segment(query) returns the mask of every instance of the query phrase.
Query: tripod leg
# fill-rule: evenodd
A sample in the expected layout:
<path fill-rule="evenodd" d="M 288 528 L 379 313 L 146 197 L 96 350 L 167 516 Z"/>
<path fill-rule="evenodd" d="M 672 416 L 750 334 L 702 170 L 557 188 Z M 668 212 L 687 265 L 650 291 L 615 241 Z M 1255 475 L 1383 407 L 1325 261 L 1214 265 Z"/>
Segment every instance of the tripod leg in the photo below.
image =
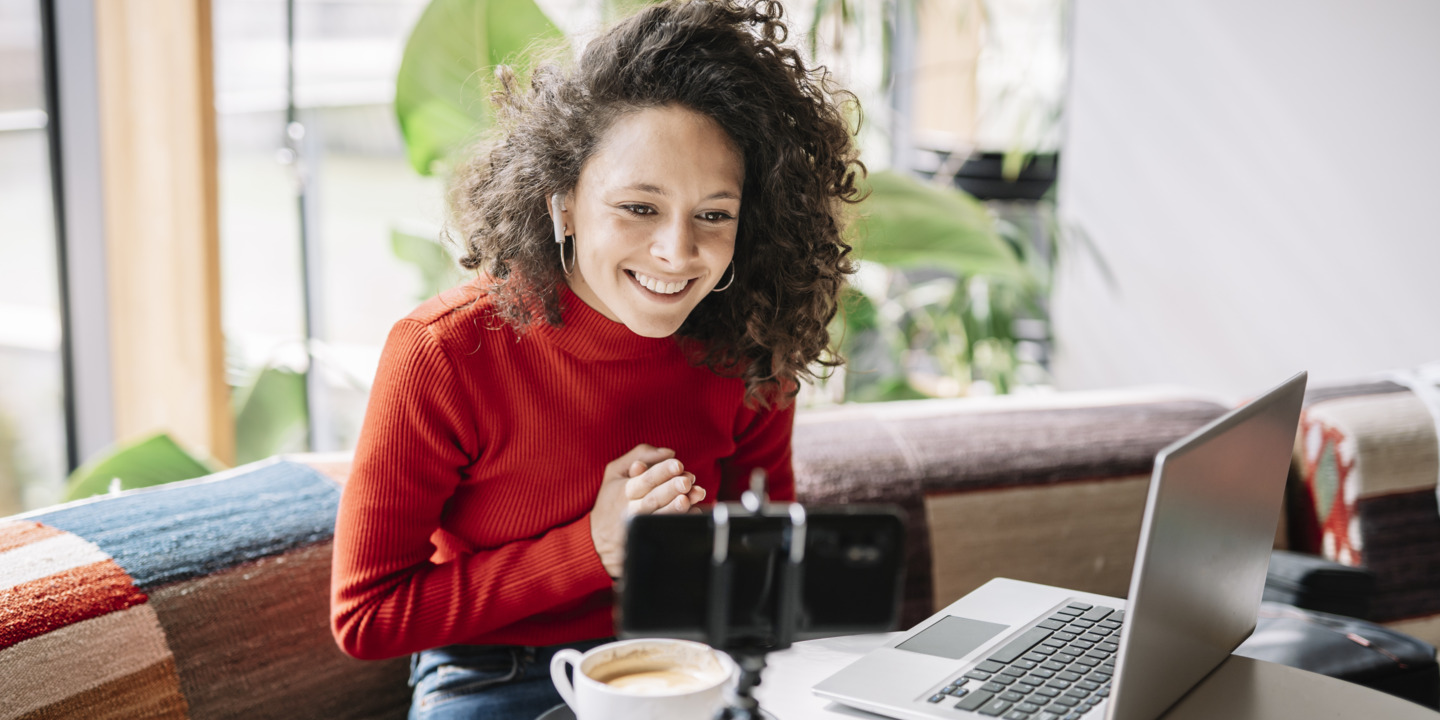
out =
<path fill-rule="evenodd" d="M 733 692 L 727 695 L 727 704 L 716 713 L 715 720 L 774 720 L 773 716 L 763 711 L 760 707 L 758 701 L 753 695 L 753 688 L 761 683 L 761 675 L 766 665 L 765 655 L 762 651 L 754 653 L 733 653 L 732 657 L 741 671 Z"/>

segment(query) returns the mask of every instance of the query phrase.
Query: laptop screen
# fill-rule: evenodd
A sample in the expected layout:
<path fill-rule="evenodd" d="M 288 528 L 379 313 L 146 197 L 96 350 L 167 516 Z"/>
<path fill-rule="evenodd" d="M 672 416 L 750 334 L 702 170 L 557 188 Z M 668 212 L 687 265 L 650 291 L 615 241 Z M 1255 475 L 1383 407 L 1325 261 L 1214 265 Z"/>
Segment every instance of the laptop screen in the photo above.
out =
<path fill-rule="evenodd" d="M 1121 640 L 1109 717 L 1113 720 L 1154 720 L 1224 660 L 1253 632 L 1277 525 L 1307 377 L 1302 372 L 1276 388 L 1158 453 L 1144 517 Z"/>

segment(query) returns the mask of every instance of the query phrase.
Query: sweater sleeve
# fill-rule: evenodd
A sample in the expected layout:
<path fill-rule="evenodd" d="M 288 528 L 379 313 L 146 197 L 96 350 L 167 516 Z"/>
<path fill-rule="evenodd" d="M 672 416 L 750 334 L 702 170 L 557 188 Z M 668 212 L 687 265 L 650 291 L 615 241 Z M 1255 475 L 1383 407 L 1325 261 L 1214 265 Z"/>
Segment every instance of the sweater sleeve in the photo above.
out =
<path fill-rule="evenodd" d="M 483 455 L 473 406 L 441 344 L 427 325 L 408 319 L 395 325 L 384 348 L 350 476 L 343 491 L 336 525 L 331 590 L 331 629 L 342 650 L 360 659 L 381 659 L 468 640 L 612 586 L 591 541 L 588 515 L 536 537 L 460 556 L 439 565 L 431 561 L 442 512 L 468 467 Z"/>
<path fill-rule="evenodd" d="M 794 475 L 791 459 L 791 444 L 795 414 L 795 404 L 791 402 L 786 405 L 757 410 L 743 409 L 737 419 L 736 450 L 733 455 L 722 462 L 722 479 L 717 501 L 736 501 L 749 486 L 749 478 L 754 468 L 763 468 L 767 473 L 766 492 L 771 501 L 786 502 L 795 500 Z"/>

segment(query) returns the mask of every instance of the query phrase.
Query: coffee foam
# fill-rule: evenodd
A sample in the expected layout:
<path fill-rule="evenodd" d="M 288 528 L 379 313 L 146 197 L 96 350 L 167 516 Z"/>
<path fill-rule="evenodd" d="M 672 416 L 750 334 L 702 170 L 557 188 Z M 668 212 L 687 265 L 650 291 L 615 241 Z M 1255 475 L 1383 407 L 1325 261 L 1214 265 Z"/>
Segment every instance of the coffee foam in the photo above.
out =
<path fill-rule="evenodd" d="M 664 695 L 684 693 L 705 689 L 713 685 L 715 679 L 694 673 L 690 668 L 668 668 L 670 669 L 651 670 L 619 675 L 604 681 L 607 686 L 629 694 L 640 695 Z"/>
<path fill-rule="evenodd" d="M 654 696 L 683 694 L 711 687 L 727 678 L 725 670 L 713 651 L 671 645 L 641 646 L 622 647 L 613 654 L 598 656 L 582 670 L 587 676 L 617 691 L 628 694 Z"/>

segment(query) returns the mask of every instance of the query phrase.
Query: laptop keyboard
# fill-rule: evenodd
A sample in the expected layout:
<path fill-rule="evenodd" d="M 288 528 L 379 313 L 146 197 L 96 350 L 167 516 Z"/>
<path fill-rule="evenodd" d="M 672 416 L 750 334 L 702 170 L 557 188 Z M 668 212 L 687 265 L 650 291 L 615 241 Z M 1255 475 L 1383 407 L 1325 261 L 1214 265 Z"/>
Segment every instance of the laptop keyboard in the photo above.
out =
<path fill-rule="evenodd" d="M 1124 615 L 1123 610 L 1077 602 L 1071 602 L 1034 627 L 993 652 L 975 668 L 952 682 L 928 699 L 931 704 L 956 700 L 954 708 L 1012 720 L 1078 720 L 1109 695 Z"/>

